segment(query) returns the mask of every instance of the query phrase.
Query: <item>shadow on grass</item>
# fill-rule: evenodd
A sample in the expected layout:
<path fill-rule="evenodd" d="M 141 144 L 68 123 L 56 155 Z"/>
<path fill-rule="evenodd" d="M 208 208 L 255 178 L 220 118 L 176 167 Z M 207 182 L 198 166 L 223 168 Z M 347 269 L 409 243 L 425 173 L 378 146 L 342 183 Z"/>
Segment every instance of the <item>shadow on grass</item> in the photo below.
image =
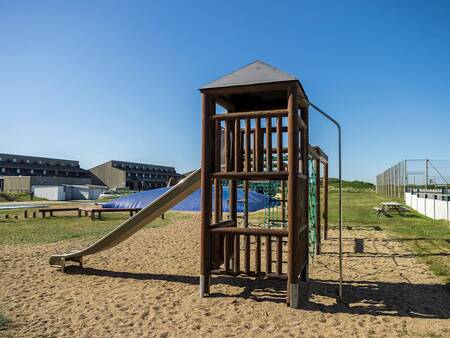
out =
<path fill-rule="evenodd" d="M 359 281 L 343 284 L 344 302 L 334 302 L 330 305 L 314 302 L 315 296 L 335 298 L 338 285 L 336 281 L 316 279 L 301 284 L 301 309 L 309 311 L 319 311 L 327 313 L 345 313 L 363 315 L 376 315 L 419 318 L 450 319 L 450 298 L 449 285 L 431 284 L 419 284 L 383 282 Z M 225 276 L 213 276 L 210 297 L 234 297 L 261 302 L 267 301 L 284 304 L 286 295 L 286 281 L 277 279 Z M 120 278 L 141 280 L 162 281 L 195 285 L 199 285 L 199 278 L 195 276 L 144 273 L 120 272 L 90 268 L 80 268 L 76 266 L 70 266 L 65 269 L 68 274 L 86 275 L 113 278 Z M 240 292 L 233 294 L 227 294 L 214 292 L 214 285 L 224 284 L 242 288 Z"/>

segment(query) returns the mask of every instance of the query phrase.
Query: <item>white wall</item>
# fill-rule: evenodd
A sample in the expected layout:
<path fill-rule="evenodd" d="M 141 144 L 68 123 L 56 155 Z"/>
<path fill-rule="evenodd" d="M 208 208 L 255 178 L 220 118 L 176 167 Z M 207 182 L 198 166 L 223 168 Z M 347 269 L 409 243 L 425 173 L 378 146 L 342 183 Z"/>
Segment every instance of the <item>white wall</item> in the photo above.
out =
<path fill-rule="evenodd" d="M 436 195 L 429 194 L 427 198 L 422 197 L 418 197 L 418 194 L 405 193 L 405 204 L 409 206 L 413 209 L 426 216 L 435 219 L 441 219 L 450 221 L 450 201 L 447 201 L 448 196 L 444 195 L 443 196 L 439 195 L 437 197 L 445 199 L 443 200 L 436 199 Z"/>
<path fill-rule="evenodd" d="M 425 201 L 425 214 L 426 216 L 434 219 L 435 217 L 435 199 L 433 198 L 426 198 Z"/>
<path fill-rule="evenodd" d="M 418 210 L 418 198 L 416 194 L 413 194 L 411 198 L 411 206 L 414 210 Z"/>
<path fill-rule="evenodd" d="M 65 200 L 65 194 L 64 187 L 62 186 L 32 186 L 32 191 L 34 195 L 34 196 L 47 199 L 47 200 L 51 200 L 58 201 Z"/>
<path fill-rule="evenodd" d="M 435 219 L 442 219 L 447 220 L 448 218 L 448 214 L 447 216 L 448 211 L 447 206 L 448 208 L 448 202 L 446 201 L 439 200 L 435 200 Z"/>
<path fill-rule="evenodd" d="M 417 211 L 425 215 L 426 213 L 426 203 L 425 198 L 421 197 L 418 197 L 417 200 Z"/>
<path fill-rule="evenodd" d="M 407 192 L 405 192 L 405 204 L 410 207 L 412 206 L 412 194 Z"/>

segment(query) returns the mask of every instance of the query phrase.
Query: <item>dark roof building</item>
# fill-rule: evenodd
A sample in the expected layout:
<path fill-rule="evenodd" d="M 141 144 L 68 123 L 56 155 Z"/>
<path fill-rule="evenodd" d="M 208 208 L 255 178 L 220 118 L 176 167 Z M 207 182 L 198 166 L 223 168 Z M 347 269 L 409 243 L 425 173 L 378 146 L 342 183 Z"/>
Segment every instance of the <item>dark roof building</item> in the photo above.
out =
<path fill-rule="evenodd" d="M 9 154 L 0 153 L 0 176 L 41 176 L 50 177 L 54 176 L 59 177 L 90 177 L 89 173 L 85 170 L 80 168 L 78 161 L 62 159 L 40 157 Z"/>
<path fill-rule="evenodd" d="M 127 188 L 131 190 L 145 190 L 162 187 L 166 186 L 171 178 L 176 178 L 179 176 L 173 167 L 122 161 L 112 160 L 95 167 L 89 170 L 94 177 L 94 183 L 106 185 L 110 188 Z"/>

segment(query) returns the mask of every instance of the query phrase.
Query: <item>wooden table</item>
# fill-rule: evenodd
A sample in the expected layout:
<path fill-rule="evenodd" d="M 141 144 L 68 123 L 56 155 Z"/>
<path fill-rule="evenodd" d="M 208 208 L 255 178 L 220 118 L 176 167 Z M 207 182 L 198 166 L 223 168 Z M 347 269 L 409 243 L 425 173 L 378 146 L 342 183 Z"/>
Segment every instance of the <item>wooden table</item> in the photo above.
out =
<path fill-rule="evenodd" d="M 385 202 L 381 203 L 381 208 L 384 214 L 389 214 L 389 212 L 394 211 L 398 212 L 399 215 L 404 216 L 404 211 L 408 210 L 404 208 L 401 203 L 395 202 Z"/>

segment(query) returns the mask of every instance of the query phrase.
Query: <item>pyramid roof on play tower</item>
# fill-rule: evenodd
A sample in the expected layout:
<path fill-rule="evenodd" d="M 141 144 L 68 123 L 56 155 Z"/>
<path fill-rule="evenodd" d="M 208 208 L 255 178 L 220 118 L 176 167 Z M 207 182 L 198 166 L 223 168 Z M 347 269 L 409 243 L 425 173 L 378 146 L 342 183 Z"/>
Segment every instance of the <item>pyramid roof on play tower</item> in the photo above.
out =
<path fill-rule="evenodd" d="M 200 88 L 201 92 L 215 95 L 216 100 L 219 104 L 232 111 L 241 111 L 263 109 L 274 109 L 281 108 L 286 106 L 286 88 L 291 83 L 295 83 L 300 87 L 299 94 L 303 99 L 307 99 L 306 94 L 298 78 L 292 75 L 262 61 L 257 60 L 218 79 Z"/>
<path fill-rule="evenodd" d="M 201 89 L 219 88 L 237 86 L 270 83 L 282 82 L 299 81 L 299 79 L 292 75 L 278 69 L 262 61 L 257 60 L 212 82 L 202 87 Z"/>

